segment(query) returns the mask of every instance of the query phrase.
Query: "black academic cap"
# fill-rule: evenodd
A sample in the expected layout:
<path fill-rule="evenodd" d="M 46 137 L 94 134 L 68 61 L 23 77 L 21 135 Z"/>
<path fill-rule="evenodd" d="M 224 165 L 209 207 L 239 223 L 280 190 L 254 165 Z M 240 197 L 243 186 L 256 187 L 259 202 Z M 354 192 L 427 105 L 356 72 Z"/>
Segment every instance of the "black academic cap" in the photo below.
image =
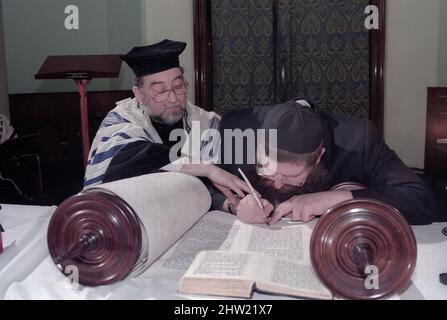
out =
<path fill-rule="evenodd" d="M 130 52 L 120 58 L 125 61 L 134 72 L 137 77 L 140 77 L 164 71 L 172 68 L 179 67 L 179 56 L 184 50 L 186 46 L 186 43 L 167 39 L 152 45 L 133 48 Z"/>
<path fill-rule="evenodd" d="M 314 152 L 320 145 L 323 139 L 323 130 L 321 121 L 318 115 L 309 104 L 293 100 L 272 107 L 267 113 L 261 128 L 266 130 L 273 129 L 277 129 L 277 149 L 288 151 L 297 154 L 302 154 Z"/>

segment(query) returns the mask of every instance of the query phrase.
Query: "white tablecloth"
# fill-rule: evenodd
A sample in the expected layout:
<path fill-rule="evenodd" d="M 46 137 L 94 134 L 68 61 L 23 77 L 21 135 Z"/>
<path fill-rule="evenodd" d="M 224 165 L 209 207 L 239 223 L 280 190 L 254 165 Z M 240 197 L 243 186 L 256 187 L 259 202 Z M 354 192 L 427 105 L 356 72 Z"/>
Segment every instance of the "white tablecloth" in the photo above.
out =
<path fill-rule="evenodd" d="M 213 297 L 183 295 L 177 293 L 178 279 L 172 279 L 156 277 L 146 277 L 130 278 L 114 285 L 92 288 L 77 286 L 73 286 L 70 282 L 55 266 L 49 256 L 46 239 L 46 231 L 52 213 L 56 207 L 45 207 L 2 205 L 0 212 L 0 222 L 6 230 L 4 234 L 4 245 L 8 246 L 3 254 L 0 254 L 0 299 L 209 299 Z M 413 228 L 417 240 L 418 254 L 416 269 L 412 277 L 412 283 L 406 291 L 391 299 L 440 299 L 447 300 L 447 286 L 442 285 L 439 281 L 439 273 L 447 273 L 447 237 L 442 235 L 441 231 L 445 224 L 433 224 L 428 226 L 417 226 Z M 284 299 L 284 297 L 259 294 L 255 293 L 252 299 Z"/>

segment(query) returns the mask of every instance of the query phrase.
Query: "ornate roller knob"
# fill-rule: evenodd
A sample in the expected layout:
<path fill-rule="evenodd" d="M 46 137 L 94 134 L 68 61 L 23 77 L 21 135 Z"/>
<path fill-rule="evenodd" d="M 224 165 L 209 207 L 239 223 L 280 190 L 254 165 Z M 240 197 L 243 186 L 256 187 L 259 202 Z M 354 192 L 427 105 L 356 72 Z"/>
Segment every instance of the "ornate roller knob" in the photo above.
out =
<path fill-rule="evenodd" d="M 110 284 L 122 280 L 130 273 L 138 258 L 142 242 L 142 237 L 139 219 L 135 213 L 125 201 L 111 193 L 101 189 L 90 189 L 68 199 L 61 204 L 53 215 L 48 228 L 48 245 L 51 257 L 59 269 L 64 273 L 69 266 L 78 268 L 79 283 L 88 286 L 94 286 Z"/>
<path fill-rule="evenodd" d="M 359 183 L 353 182 L 345 182 L 336 185 L 329 190 L 334 191 L 350 191 L 367 189 L 368 188 L 364 185 Z"/>
<path fill-rule="evenodd" d="M 417 251 L 415 237 L 410 227 L 398 210 L 384 203 L 375 200 L 361 199 L 344 202 L 331 209 L 319 219 L 311 238 L 311 260 L 315 271 L 320 279 L 335 295 L 351 299 L 375 299 L 384 298 L 402 291 L 408 284 L 415 267 Z M 368 283 L 372 275 L 376 277 L 374 283 Z"/>

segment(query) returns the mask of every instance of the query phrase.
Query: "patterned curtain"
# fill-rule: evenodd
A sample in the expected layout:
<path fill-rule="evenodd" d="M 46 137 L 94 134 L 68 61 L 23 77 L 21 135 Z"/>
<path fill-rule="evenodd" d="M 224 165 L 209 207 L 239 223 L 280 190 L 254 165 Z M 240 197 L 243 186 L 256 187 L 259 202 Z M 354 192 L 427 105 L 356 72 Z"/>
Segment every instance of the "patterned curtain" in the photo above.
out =
<path fill-rule="evenodd" d="M 221 113 L 229 110 L 261 105 L 273 104 L 275 95 L 275 74 L 273 22 L 273 0 L 211 0 L 213 49 L 213 95 L 214 111 Z"/>
<path fill-rule="evenodd" d="M 361 118 L 368 118 L 370 105 L 369 76 L 369 32 L 364 26 L 365 15 L 364 11 L 369 2 L 368 0 L 340 0 L 336 1 L 324 0 L 280 0 L 278 9 L 279 23 L 278 60 L 284 70 L 285 76 L 283 90 L 284 101 L 297 96 L 309 98 L 315 105 L 317 109 L 339 114 L 343 114 Z"/>
<path fill-rule="evenodd" d="M 211 0 L 213 40 L 213 68 L 214 72 L 213 95 L 214 110 L 220 113 L 230 110 L 263 105 L 276 104 L 298 96 L 310 99 L 319 110 L 365 118 L 369 118 L 369 33 L 364 26 L 364 10 L 370 1 L 364 0 Z"/>

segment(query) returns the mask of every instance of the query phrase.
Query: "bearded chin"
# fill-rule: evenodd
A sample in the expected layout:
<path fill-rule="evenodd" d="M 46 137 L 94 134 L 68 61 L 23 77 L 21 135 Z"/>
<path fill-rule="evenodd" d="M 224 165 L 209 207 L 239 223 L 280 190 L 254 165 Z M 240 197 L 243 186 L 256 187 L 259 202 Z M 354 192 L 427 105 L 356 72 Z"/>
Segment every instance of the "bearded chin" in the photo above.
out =
<path fill-rule="evenodd" d="M 320 164 L 313 169 L 306 180 L 306 182 L 302 187 L 287 185 L 285 185 L 279 189 L 275 189 L 273 181 L 265 178 L 254 173 L 250 174 L 249 180 L 251 181 L 255 189 L 261 194 L 263 198 L 269 201 L 275 208 L 280 204 L 288 200 L 294 196 L 298 195 L 321 192 L 329 190 L 331 185 L 331 180 L 328 171 Z"/>
<path fill-rule="evenodd" d="M 168 113 L 162 114 L 156 121 L 163 124 L 167 124 L 170 125 L 175 123 L 179 121 L 183 118 L 184 112 L 183 110 L 182 112 Z"/>
<path fill-rule="evenodd" d="M 166 111 L 162 114 L 158 116 L 150 115 L 152 121 L 162 124 L 170 125 L 176 123 L 182 119 L 185 113 L 185 111 L 183 108 L 179 107 L 182 111 L 176 112 L 168 112 Z"/>

